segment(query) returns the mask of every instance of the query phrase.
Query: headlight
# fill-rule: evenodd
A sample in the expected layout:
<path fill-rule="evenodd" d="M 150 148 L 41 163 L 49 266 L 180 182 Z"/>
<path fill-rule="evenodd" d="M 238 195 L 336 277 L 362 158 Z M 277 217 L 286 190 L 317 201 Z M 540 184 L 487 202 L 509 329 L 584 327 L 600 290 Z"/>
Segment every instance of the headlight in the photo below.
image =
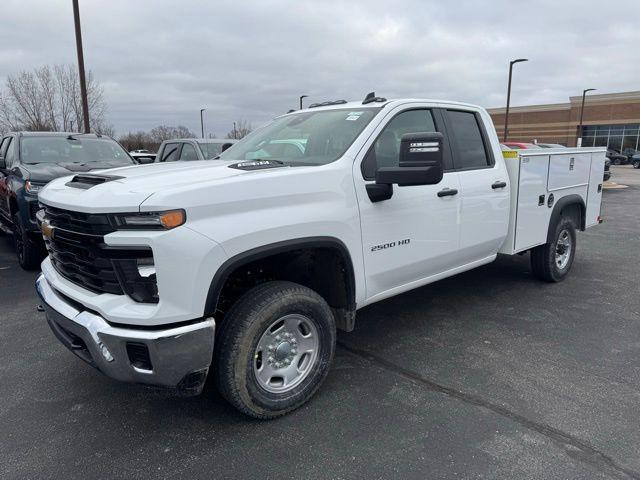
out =
<path fill-rule="evenodd" d="M 114 216 L 118 229 L 160 230 L 167 230 L 175 228 L 185 223 L 186 219 L 186 214 L 183 209 L 160 212 L 145 212 L 128 214 L 117 214 Z"/>
<path fill-rule="evenodd" d="M 45 185 L 45 184 L 34 183 L 30 181 L 26 181 L 25 184 L 25 189 L 27 193 L 36 195 Z"/>

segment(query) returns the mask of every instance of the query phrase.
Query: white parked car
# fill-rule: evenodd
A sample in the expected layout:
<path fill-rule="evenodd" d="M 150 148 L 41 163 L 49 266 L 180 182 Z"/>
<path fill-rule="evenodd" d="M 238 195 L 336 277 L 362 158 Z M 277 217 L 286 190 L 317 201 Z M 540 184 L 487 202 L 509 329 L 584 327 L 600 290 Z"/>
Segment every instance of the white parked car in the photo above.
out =
<path fill-rule="evenodd" d="M 154 160 L 155 162 L 156 154 L 144 149 L 137 149 L 129 152 L 130 156 L 138 163 L 144 164 L 147 163 L 153 163 Z"/>
<path fill-rule="evenodd" d="M 36 285 L 50 325 L 59 340 L 75 354 L 115 379 L 174 388 L 190 393 L 199 393 L 208 375 L 213 375 L 223 396 L 244 413 L 259 418 L 271 418 L 289 412 L 306 402 L 325 379 L 335 353 L 336 329 L 353 330 L 357 311 L 367 305 L 493 261 L 497 255 L 530 252 L 533 274 L 544 281 L 557 282 L 567 277 L 576 255 L 576 232 L 599 223 L 605 149 L 525 150 L 502 152 L 490 116 L 480 107 L 456 102 L 412 99 L 390 101 L 370 95 L 364 102 L 330 103 L 280 116 L 222 153 L 218 161 L 177 162 L 124 168 L 54 180 L 38 196 L 45 209 L 37 213 L 49 251 Z M 273 156 L 265 146 L 288 140 L 292 146 Z"/>

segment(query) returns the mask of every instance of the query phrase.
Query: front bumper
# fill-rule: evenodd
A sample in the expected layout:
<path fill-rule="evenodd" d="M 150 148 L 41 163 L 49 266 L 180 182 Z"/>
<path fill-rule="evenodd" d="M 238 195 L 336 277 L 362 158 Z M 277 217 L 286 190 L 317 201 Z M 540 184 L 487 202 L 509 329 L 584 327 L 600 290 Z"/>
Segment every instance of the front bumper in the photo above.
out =
<path fill-rule="evenodd" d="M 92 312 L 78 309 L 78 305 L 66 300 L 54 290 L 44 276 L 40 275 L 36 282 L 36 289 L 43 303 L 49 325 L 58 340 L 81 359 L 95 367 L 108 376 L 117 380 L 178 389 L 185 394 L 197 394 L 201 392 L 212 360 L 215 328 L 215 322 L 212 317 L 199 322 L 167 329 L 149 330 L 132 328 L 114 327 L 102 317 Z"/>

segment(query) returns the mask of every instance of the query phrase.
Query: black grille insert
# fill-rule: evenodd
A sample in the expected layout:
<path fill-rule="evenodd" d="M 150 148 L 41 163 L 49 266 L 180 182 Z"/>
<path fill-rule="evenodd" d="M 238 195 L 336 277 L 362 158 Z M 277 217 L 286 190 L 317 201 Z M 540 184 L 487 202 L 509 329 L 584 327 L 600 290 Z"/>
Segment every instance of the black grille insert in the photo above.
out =
<path fill-rule="evenodd" d="M 122 249 L 109 246 L 104 243 L 104 235 L 116 231 L 111 225 L 107 214 L 88 214 L 63 210 L 51 207 L 45 206 L 45 219 L 53 229 L 51 234 L 45 237 L 45 242 L 51 262 L 57 272 L 70 281 L 80 286 L 96 293 L 108 293 L 122 296 L 124 292 L 114 266 L 114 260 L 131 260 L 135 262 L 141 258 L 152 258 L 152 250 L 147 247 Z"/>
<path fill-rule="evenodd" d="M 49 206 L 44 206 L 45 212 L 45 216 L 51 226 L 68 231 L 93 235 L 105 235 L 117 231 L 112 225 L 109 214 L 91 214 L 60 209 Z"/>

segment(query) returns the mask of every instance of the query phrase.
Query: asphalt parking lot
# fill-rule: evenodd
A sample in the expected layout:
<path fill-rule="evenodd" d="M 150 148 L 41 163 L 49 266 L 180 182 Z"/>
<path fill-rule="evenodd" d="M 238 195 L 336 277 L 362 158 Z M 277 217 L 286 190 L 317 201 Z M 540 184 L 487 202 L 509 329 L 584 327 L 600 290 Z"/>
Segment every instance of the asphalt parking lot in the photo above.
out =
<path fill-rule="evenodd" d="M 0 477 L 5 478 L 379 478 L 482 478 L 531 479 L 640 478 L 640 170 L 613 166 L 613 180 L 630 188 L 604 191 L 604 224 L 578 236 L 578 253 L 571 276 L 562 284 L 546 285 L 531 277 L 528 256 L 498 259 L 493 264 L 376 304 L 359 312 L 356 332 L 340 335 L 337 356 L 328 380 L 311 402 L 289 416 L 270 422 L 249 421 L 226 404 L 210 386 L 200 398 L 177 398 L 161 392 L 111 381 L 67 352 L 51 334 L 41 313 L 36 313 L 35 274 L 20 271 L 7 238 L 0 236 Z"/>

